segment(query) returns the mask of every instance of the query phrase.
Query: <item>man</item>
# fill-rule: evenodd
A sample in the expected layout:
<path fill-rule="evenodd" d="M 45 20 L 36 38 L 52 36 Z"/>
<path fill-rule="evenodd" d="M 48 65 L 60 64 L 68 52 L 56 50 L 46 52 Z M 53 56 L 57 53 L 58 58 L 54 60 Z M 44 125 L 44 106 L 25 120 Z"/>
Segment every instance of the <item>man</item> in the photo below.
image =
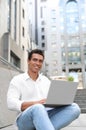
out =
<path fill-rule="evenodd" d="M 16 122 L 18 127 L 18 130 L 35 130 L 33 129 L 40 130 L 59 130 L 64 127 L 66 126 L 78 117 L 80 113 L 80 109 L 78 105 L 74 103 L 68 106 L 61 107 L 57 108 L 45 108 L 43 104 L 45 103 L 50 85 L 50 80 L 46 77 L 39 73 L 40 70 L 42 66 L 44 59 L 44 55 L 42 51 L 43 50 L 35 49 L 30 52 L 28 56 L 28 70 L 27 72 L 16 76 L 11 80 L 8 91 L 7 96 L 7 100 L 8 108 L 12 110 L 18 111 L 20 113 L 17 118 Z"/>

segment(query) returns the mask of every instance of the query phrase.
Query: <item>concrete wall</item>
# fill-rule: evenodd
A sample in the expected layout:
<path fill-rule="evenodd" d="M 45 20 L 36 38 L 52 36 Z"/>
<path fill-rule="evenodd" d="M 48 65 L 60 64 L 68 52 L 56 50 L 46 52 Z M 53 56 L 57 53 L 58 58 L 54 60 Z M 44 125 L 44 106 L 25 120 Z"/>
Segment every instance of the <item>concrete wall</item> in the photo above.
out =
<path fill-rule="evenodd" d="M 0 67 L 0 128 L 3 127 L 7 126 L 8 125 L 13 124 L 16 116 L 16 113 L 12 111 L 8 110 L 7 105 L 7 98 L 6 100 L 7 92 L 9 84 L 10 81 L 13 76 L 18 74 L 19 72 L 14 71 L 8 68 L 8 69 Z"/>

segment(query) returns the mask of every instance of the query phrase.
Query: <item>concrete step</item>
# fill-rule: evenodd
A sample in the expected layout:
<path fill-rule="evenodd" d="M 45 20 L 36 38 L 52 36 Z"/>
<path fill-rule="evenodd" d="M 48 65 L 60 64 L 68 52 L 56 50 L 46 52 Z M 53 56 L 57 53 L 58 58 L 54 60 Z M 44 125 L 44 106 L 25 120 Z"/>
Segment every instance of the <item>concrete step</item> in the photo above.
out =
<path fill-rule="evenodd" d="M 75 102 L 80 106 L 81 110 L 82 113 L 86 113 L 86 89 L 78 89 L 75 97 L 74 102 Z"/>
<path fill-rule="evenodd" d="M 86 98 L 85 100 L 81 99 L 78 100 L 77 98 L 76 100 L 73 101 L 80 103 L 81 104 L 86 104 Z"/>
<path fill-rule="evenodd" d="M 81 113 L 86 113 L 86 108 L 81 108 Z"/>

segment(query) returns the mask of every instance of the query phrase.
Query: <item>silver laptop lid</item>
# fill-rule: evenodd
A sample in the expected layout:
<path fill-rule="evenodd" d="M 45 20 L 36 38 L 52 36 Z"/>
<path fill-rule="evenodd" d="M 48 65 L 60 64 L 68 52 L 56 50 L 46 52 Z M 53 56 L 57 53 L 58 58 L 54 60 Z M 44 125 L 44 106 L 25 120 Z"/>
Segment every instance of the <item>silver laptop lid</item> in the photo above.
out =
<path fill-rule="evenodd" d="M 46 104 L 46 106 L 50 106 L 48 105 L 52 106 L 67 105 L 73 103 L 77 88 L 78 84 L 78 82 L 65 81 L 57 80 L 52 80 L 51 85 L 49 90 L 47 99 Z"/>

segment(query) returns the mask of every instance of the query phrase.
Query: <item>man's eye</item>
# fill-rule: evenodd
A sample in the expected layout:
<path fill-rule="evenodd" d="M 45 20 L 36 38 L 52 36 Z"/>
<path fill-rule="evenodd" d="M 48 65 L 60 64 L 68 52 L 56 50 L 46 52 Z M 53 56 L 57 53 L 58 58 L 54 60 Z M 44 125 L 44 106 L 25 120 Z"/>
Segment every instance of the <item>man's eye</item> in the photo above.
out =
<path fill-rule="evenodd" d="M 39 60 L 40 63 L 43 63 L 43 60 Z"/>
<path fill-rule="evenodd" d="M 32 60 L 36 62 L 37 60 L 38 59 L 34 59 Z"/>
<path fill-rule="evenodd" d="M 38 62 L 37 61 L 40 63 L 43 63 L 43 60 L 33 59 L 34 62 Z"/>

